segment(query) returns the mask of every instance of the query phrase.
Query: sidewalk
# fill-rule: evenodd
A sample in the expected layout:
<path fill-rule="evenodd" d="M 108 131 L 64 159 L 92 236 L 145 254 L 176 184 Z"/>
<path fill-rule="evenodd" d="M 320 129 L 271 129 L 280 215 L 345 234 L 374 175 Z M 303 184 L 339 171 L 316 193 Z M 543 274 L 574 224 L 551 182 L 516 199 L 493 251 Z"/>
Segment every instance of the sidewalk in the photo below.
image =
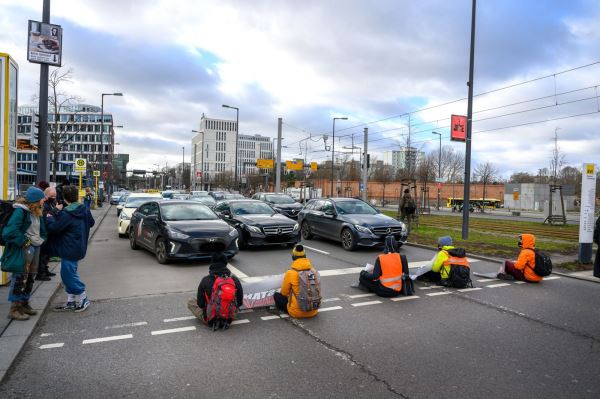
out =
<path fill-rule="evenodd" d="M 54 294 L 61 285 L 60 274 L 59 276 L 60 265 L 57 261 L 49 264 L 50 269 L 57 274 L 52 280 L 47 282 L 41 281 L 35 281 L 32 297 L 30 302 L 32 307 L 39 311 L 38 315 L 32 316 L 26 321 L 13 321 L 7 318 L 10 306 L 8 299 L 9 285 L 0 287 L 0 382 L 2 381 L 6 373 L 14 360 L 18 355 L 39 321 Z M 104 207 L 91 211 L 96 223 L 90 232 L 90 240 L 106 215 L 113 207 L 107 204 Z"/>

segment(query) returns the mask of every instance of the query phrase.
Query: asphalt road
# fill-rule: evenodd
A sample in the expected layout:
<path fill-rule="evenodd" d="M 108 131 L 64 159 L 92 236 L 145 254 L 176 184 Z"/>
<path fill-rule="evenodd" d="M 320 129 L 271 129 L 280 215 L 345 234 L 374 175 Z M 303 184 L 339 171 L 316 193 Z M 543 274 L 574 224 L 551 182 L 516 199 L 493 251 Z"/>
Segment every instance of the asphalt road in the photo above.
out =
<path fill-rule="evenodd" d="M 240 322 L 225 332 L 212 332 L 190 317 L 184 302 L 194 294 L 199 280 L 206 274 L 209 265 L 200 263 L 159 265 L 150 253 L 130 250 L 127 240 L 117 238 L 115 211 L 110 213 L 99 228 L 80 269 L 93 303 L 85 313 L 46 313 L 0 389 L 0 398 L 75 397 L 97 398 L 113 397 L 290 398 L 294 397 L 337 398 L 426 398 L 436 397 L 538 398 L 557 397 L 600 398 L 600 389 L 596 381 L 600 364 L 600 310 L 596 284 L 565 278 L 553 278 L 538 285 L 474 280 L 476 289 L 467 291 L 447 290 L 417 282 L 416 296 L 398 301 L 368 296 L 350 287 L 358 275 L 350 269 L 374 260 L 377 250 L 343 251 L 338 244 L 316 240 L 304 242 L 315 267 L 322 271 L 340 269 L 323 277 L 324 309 L 315 319 L 299 321 L 282 319 L 264 309 L 240 314 Z M 233 267 L 249 277 L 282 273 L 290 263 L 289 248 L 243 251 L 230 262 Z M 402 250 L 411 262 L 430 260 L 434 252 L 406 246 Z M 495 270 L 497 265 L 480 261 L 472 263 L 472 270 L 486 272 Z M 54 300 L 56 304 L 65 299 L 62 294 Z"/>

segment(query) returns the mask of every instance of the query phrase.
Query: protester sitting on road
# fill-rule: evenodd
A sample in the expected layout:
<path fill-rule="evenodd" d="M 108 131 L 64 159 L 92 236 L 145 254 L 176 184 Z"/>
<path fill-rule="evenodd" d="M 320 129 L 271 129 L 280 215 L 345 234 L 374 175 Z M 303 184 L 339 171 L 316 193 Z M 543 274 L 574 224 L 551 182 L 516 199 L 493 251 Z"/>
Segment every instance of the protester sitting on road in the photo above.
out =
<path fill-rule="evenodd" d="M 224 322 L 226 327 L 234 318 L 238 308 L 242 306 L 243 302 L 243 290 L 240 280 L 227 268 L 228 260 L 224 253 L 220 252 L 213 255 L 209 269 L 209 274 L 202 279 L 198 287 L 197 295 L 197 299 L 190 299 L 187 304 L 189 310 L 203 323 L 214 327 L 217 323 Z"/>
<path fill-rule="evenodd" d="M 11 305 L 8 317 L 14 320 L 28 320 L 30 315 L 34 315 L 38 313 L 29 306 L 35 276 L 39 262 L 40 248 L 47 236 L 44 220 L 42 216 L 42 210 L 45 197 L 43 191 L 35 187 L 30 187 L 26 192 L 24 199 L 18 199 L 13 206 L 14 210 L 7 224 L 2 230 L 2 237 L 6 244 L 0 260 L 3 270 L 12 272 L 11 282 L 8 299 Z"/>
<path fill-rule="evenodd" d="M 437 246 L 438 252 L 434 258 L 433 258 L 430 271 L 418 277 L 418 280 L 426 281 L 434 283 L 440 283 L 444 280 L 448 279 L 450 271 L 450 265 L 444 265 L 444 264 L 450 256 L 449 251 L 454 249 L 452 236 L 445 236 L 438 238 Z"/>
<path fill-rule="evenodd" d="M 90 229 L 95 223 L 90 210 L 78 202 L 78 187 L 69 185 L 63 187 L 63 195 L 66 206 L 55 216 L 50 214 L 46 219 L 49 234 L 53 237 L 50 246 L 50 253 L 61 257 L 61 266 L 60 275 L 68 297 L 66 304 L 56 307 L 54 311 L 69 311 L 82 312 L 90 306 L 90 301 L 85 291 L 85 285 L 78 273 L 78 261 L 85 257 L 87 249 Z"/>
<path fill-rule="evenodd" d="M 317 315 L 321 300 L 320 278 L 318 274 L 311 264 L 310 260 L 306 258 L 304 247 L 301 245 L 296 245 L 292 251 L 292 263 L 289 270 L 285 274 L 280 293 L 275 292 L 274 297 L 276 307 L 282 312 L 288 313 L 291 317 L 298 318 L 309 318 Z"/>
<path fill-rule="evenodd" d="M 36 275 L 36 280 L 45 281 L 50 281 L 52 276 L 57 274 L 50 272 L 48 265 L 49 260 L 51 256 L 50 249 L 51 245 L 52 235 L 49 234 L 43 245 L 41 246 L 39 263 L 37 277 Z M 43 191 L 46 198 L 43 207 L 43 216 L 45 221 L 46 216 L 51 215 L 55 216 L 62 208 L 62 205 L 57 204 L 56 199 L 56 190 L 52 187 L 48 187 Z"/>
<path fill-rule="evenodd" d="M 393 236 L 387 236 L 385 242 L 384 254 L 378 255 L 372 271 L 362 270 L 359 277 L 359 284 L 381 297 L 395 297 L 402 294 L 403 280 L 403 272 L 408 273 L 408 262 L 405 256 L 398 253 L 398 248 L 397 243 Z"/>
<path fill-rule="evenodd" d="M 521 249 L 518 259 L 515 261 L 506 260 L 498 273 L 498 278 L 506 280 L 511 280 L 515 279 L 520 281 L 535 282 L 539 282 L 543 280 L 543 277 L 537 275 L 534 270 L 535 266 L 535 243 L 536 239 L 533 234 L 521 234 L 519 237 L 518 245 Z"/>

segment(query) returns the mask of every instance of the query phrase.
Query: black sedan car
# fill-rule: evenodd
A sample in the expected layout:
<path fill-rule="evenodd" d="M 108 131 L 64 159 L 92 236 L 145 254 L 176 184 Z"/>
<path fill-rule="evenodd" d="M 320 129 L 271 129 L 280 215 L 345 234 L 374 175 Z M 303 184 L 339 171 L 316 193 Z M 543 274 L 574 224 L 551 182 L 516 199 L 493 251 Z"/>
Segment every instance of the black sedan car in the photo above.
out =
<path fill-rule="evenodd" d="M 278 212 L 293 219 L 298 219 L 298 214 L 303 207 L 303 205 L 298 202 L 288 194 L 274 193 L 262 193 L 258 194 L 254 194 L 253 198 L 266 202 Z"/>
<path fill-rule="evenodd" d="M 341 242 L 344 249 L 351 251 L 360 246 L 370 247 L 383 246 L 387 236 L 393 236 L 401 247 L 406 242 L 408 235 L 407 227 L 403 223 L 381 213 L 366 202 L 357 199 L 345 198 L 335 198 L 333 199 L 316 199 L 309 201 L 299 215 L 298 220 L 301 226 L 302 238 L 307 240 L 312 239 L 315 235 Z"/>
<path fill-rule="evenodd" d="M 143 247 L 154 253 L 158 262 L 164 264 L 177 259 L 210 259 L 215 252 L 224 252 L 229 259 L 238 253 L 238 232 L 220 219 L 216 214 L 205 205 L 191 201 L 161 200 L 144 203 L 133 213 L 130 224 L 129 235 L 131 249 L 137 249 Z"/>
<path fill-rule="evenodd" d="M 298 223 L 278 213 L 266 203 L 256 200 L 231 200 L 217 203 L 215 210 L 224 220 L 237 230 L 239 235 L 238 244 L 241 249 L 251 246 L 276 245 L 285 245 L 292 246 L 300 241 L 300 231 Z"/>

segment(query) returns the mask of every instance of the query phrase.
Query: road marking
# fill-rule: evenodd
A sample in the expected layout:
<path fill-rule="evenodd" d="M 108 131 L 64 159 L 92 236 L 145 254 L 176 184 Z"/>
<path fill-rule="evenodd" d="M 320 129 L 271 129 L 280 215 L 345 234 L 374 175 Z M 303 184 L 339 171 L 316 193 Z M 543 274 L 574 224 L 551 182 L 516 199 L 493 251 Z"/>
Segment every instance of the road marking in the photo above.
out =
<path fill-rule="evenodd" d="M 326 255 L 330 255 L 330 253 L 319 249 L 314 248 L 309 246 L 304 245 L 303 244 L 304 248 Z"/>
<path fill-rule="evenodd" d="M 360 271 L 364 269 L 361 267 L 351 267 L 353 268 L 333 269 L 319 271 L 319 273 L 320 277 L 329 276 L 333 276 L 349 274 L 355 274 L 360 273 Z"/>
<path fill-rule="evenodd" d="M 451 291 L 441 291 L 443 292 L 438 292 L 426 294 L 428 296 L 437 296 L 451 294 Z"/>
<path fill-rule="evenodd" d="M 99 338 L 83 340 L 82 345 L 104 342 L 119 340 L 134 338 L 132 334 L 127 334 L 125 335 L 111 336 Z"/>
<path fill-rule="evenodd" d="M 240 310 L 238 313 L 242 314 L 245 313 L 251 313 L 255 311 L 252 309 L 242 309 L 244 310 Z"/>
<path fill-rule="evenodd" d="M 319 309 L 319 313 L 321 312 L 325 312 L 330 311 L 342 309 L 342 307 L 340 306 L 335 306 L 331 307 L 321 308 Z"/>
<path fill-rule="evenodd" d="M 551 276 L 549 277 L 545 277 L 544 280 L 552 280 L 562 278 L 558 276 Z"/>
<path fill-rule="evenodd" d="M 323 298 L 322 303 L 337 301 L 338 301 L 341 299 L 337 297 L 332 297 L 334 298 L 330 298 L 324 299 Z"/>
<path fill-rule="evenodd" d="M 40 334 L 40 337 L 46 337 L 54 335 L 54 333 L 44 333 Z"/>
<path fill-rule="evenodd" d="M 419 261 L 409 262 L 409 268 L 419 268 L 424 266 L 431 265 L 432 261 L 430 260 L 426 260 L 424 261 Z M 469 263 L 474 263 L 479 261 L 480 260 L 476 259 L 467 258 Z"/>
<path fill-rule="evenodd" d="M 444 286 L 431 285 L 433 286 L 418 287 L 419 290 L 423 290 L 438 289 L 442 289 L 443 287 Z"/>
<path fill-rule="evenodd" d="M 289 318 L 289 315 L 284 313 L 283 313 L 279 315 L 281 316 L 279 317 L 284 318 Z"/>
<path fill-rule="evenodd" d="M 500 281 L 499 279 L 495 278 L 486 278 L 477 280 L 475 281 L 479 282 L 485 282 Z"/>
<path fill-rule="evenodd" d="M 165 319 L 162 321 L 166 323 L 173 322 L 187 320 L 195 319 L 197 317 L 193 316 L 183 316 L 185 317 L 180 317 L 168 319 Z"/>
<path fill-rule="evenodd" d="M 501 283 L 499 284 L 487 285 L 486 288 L 494 288 L 508 286 L 511 284 L 507 283 Z"/>
<path fill-rule="evenodd" d="M 42 345 L 38 348 L 41 349 L 45 349 L 60 348 L 64 346 L 64 343 L 54 343 L 52 344 L 48 344 Z"/>
<path fill-rule="evenodd" d="M 249 276 L 244 273 L 229 263 L 228 262 L 227 267 L 228 269 L 239 278 L 242 279 L 248 278 Z"/>
<path fill-rule="evenodd" d="M 278 315 L 272 315 L 270 316 L 265 316 L 261 317 L 262 320 L 267 321 L 267 320 L 280 319 L 280 316 Z"/>
<path fill-rule="evenodd" d="M 139 322 L 129 323 L 117 325 L 110 326 L 106 326 L 105 329 L 113 329 L 127 327 L 131 327 L 147 325 L 148 323 L 145 321 L 141 322 Z"/>
<path fill-rule="evenodd" d="M 152 331 L 150 335 L 160 335 L 179 332 L 192 331 L 196 329 L 196 327 L 194 326 L 189 326 L 185 327 L 175 328 L 171 329 L 161 330 Z"/>
<path fill-rule="evenodd" d="M 374 296 L 375 296 L 375 293 L 367 293 L 363 294 L 349 295 L 348 297 L 352 299 L 365 297 Z"/>
<path fill-rule="evenodd" d="M 354 307 L 367 306 L 377 304 L 383 303 L 381 301 L 377 300 L 374 301 L 364 302 L 350 304 Z"/>
<path fill-rule="evenodd" d="M 514 284 L 526 284 L 526 282 L 524 281 L 514 281 Z"/>
<path fill-rule="evenodd" d="M 389 299 L 392 301 L 402 301 L 407 300 L 418 299 L 419 297 L 420 296 L 416 296 L 412 295 L 414 296 L 404 296 L 392 298 Z"/>
<path fill-rule="evenodd" d="M 250 320 L 246 319 L 239 319 L 241 320 L 236 320 L 231 323 L 231 325 L 242 324 L 250 323 Z"/>
<path fill-rule="evenodd" d="M 472 287 L 474 288 L 468 288 L 460 289 L 456 290 L 459 292 L 468 292 L 480 290 L 483 288 L 479 287 Z"/>

